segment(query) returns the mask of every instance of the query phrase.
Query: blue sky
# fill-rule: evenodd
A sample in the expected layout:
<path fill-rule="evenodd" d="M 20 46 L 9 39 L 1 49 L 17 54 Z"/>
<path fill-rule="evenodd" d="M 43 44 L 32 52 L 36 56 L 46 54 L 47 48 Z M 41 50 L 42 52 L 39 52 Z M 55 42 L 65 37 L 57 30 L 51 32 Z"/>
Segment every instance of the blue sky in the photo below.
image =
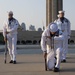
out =
<path fill-rule="evenodd" d="M 18 18 L 19 23 L 22 24 L 20 23 L 25 22 L 27 28 L 27 30 L 30 24 L 35 25 L 36 29 L 39 27 L 43 27 L 42 26 L 44 22 L 44 26 L 46 22 L 46 0 L 0 0 L 0 25 L 1 25 L 0 29 L 2 29 L 3 26 L 3 22 L 8 19 L 6 18 L 8 17 L 7 14 L 7 12 L 11 10 L 14 12 L 14 16 L 17 20 Z M 75 0 L 64 0 L 64 10 L 66 11 L 66 15 L 65 16 L 70 20 L 72 25 L 71 24 L 71 29 L 73 29 L 74 31 L 75 25 L 74 27 L 75 21 L 74 23 L 75 18 L 74 16 L 75 10 L 74 9 L 75 3 L 74 5 L 75 1 Z"/>

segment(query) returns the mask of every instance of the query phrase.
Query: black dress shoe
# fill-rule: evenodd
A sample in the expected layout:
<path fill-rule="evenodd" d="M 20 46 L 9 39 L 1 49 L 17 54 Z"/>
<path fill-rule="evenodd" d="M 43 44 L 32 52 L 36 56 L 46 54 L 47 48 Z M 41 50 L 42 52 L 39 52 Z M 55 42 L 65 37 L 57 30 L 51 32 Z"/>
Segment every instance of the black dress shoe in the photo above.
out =
<path fill-rule="evenodd" d="M 16 64 L 16 61 L 13 61 L 13 64 Z"/>
<path fill-rule="evenodd" d="M 54 72 L 59 72 L 60 71 L 59 68 L 55 67 L 54 70 Z"/>
<path fill-rule="evenodd" d="M 8 63 L 13 63 L 13 60 L 12 60 Z"/>
<path fill-rule="evenodd" d="M 66 63 L 66 59 L 65 59 L 60 62 L 62 63 Z"/>
<path fill-rule="evenodd" d="M 56 64 L 55 62 L 54 65 L 54 69 L 56 65 Z"/>

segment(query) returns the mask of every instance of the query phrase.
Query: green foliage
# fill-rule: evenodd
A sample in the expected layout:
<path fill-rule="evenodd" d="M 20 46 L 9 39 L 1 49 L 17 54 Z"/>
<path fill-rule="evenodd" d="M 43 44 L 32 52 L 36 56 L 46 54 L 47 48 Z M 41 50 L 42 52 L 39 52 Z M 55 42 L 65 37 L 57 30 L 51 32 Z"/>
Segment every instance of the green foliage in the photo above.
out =
<path fill-rule="evenodd" d="M 1 32 L 0 35 L 0 41 L 3 41 L 3 36 Z"/>

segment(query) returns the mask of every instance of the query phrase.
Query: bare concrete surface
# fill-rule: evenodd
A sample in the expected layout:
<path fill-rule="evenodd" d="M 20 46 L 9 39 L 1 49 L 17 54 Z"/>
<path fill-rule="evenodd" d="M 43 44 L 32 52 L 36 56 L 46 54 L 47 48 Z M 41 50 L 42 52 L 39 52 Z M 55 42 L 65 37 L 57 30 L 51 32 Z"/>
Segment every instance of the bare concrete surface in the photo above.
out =
<path fill-rule="evenodd" d="M 67 62 L 65 63 L 61 63 L 60 72 L 56 73 L 55 73 L 52 71 L 47 71 L 46 73 L 44 66 L 44 61 L 43 57 L 42 52 L 39 45 L 33 46 L 35 45 L 22 46 L 24 45 L 20 46 L 22 45 L 18 46 L 18 51 L 17 60 L 17 64 L 16 65 L 12 64 L 9 64 L 10 59 L 8 54 L 7 63 L 8 64 L 4 64 L 4 54 L 3 56 L 4 50 L 4 46 L 0 46 L 0 51 L 1 49 L 0 54 L 0 75 L 72 75 L 70 74 L 75 75 L 75 48 L 74 50 L 75 45 L 72 46 L 71 44 L 69 47 L 69 52 L 67 56 Z"/>
<path fill-rule="evenodd" d="M 17 49 L 40 49 L 41 48 L 40 45 L 17 45 Z M 73 44 L 69 45 L 68 46 L 69 49 L 74 48 L 75 48 L 75 44 L 71 45 Z M 6 45 L 0 45 L 0 51 L 4 50 L 5 46 Z"/>
<path fill-rule="evenodd" d="M 52 71 L 47 71 L 47 73 L 44 69 L 44 60 L 42 54 L 21 54 L 17 55 L 17 64 L 16 65 L 12 64 L 9 64 L 10 59 L 8 55 L 7 62 L 7 64 L 4 64 L 4 56 L 2 53 L 0 56 L 0 75 L 75 75 L 75 54 L 68 54 L 67 57 L 67 62 L 65 63 L 61 63 L 61 65 L 60 72 L 56 73 L 55 73 Z"/>

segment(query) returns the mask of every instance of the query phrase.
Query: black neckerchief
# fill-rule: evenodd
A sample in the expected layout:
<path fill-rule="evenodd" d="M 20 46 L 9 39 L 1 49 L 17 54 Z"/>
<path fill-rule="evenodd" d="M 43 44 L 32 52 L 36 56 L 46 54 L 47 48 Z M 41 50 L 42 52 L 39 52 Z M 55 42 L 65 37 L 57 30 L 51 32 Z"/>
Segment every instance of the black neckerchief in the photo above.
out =
<path fill-rule="evenodd" d="M 51 34 L 51 33 L 50 31 L 50 36 L 53 37 L 55 36 L 55 34 Z"/>
<path fill-rule="evenodd" d="M 51 40 L 50 38 L 51 42 L 50 41 L 51 45 L 51 49 L 54 49 L 54 38 L 55 34 L 51 34 L 51 33 L 50 31 Z"/>
<path fill-rule="evenodd" d="M 8 21 L 11 21 L 15 18 L 11 17 L 13 18 L 8 18 Z"/>
<path fill-rule="evenodd" d="M 13 16 L 12 18 L 8 18 L 9 25 L 7 26 L 11 26 L 11 22 L 14 20 Z"/>
<path fill-rule="evenodd" d="M 63 17 L 59 19 L 61 20 L 60 21 L 63 23 L 64 23 L 64 19 L 66 18 Z"/>
<path fill-rule="evenodd" d="M 59 30 L 58 30 L 54 33 L 56 34 L 51 34 L 51 33 L 50 31 L 51 41 L 51 49 L 54 49 L 54 38 L 55 36 L 59 36 Z"/>

